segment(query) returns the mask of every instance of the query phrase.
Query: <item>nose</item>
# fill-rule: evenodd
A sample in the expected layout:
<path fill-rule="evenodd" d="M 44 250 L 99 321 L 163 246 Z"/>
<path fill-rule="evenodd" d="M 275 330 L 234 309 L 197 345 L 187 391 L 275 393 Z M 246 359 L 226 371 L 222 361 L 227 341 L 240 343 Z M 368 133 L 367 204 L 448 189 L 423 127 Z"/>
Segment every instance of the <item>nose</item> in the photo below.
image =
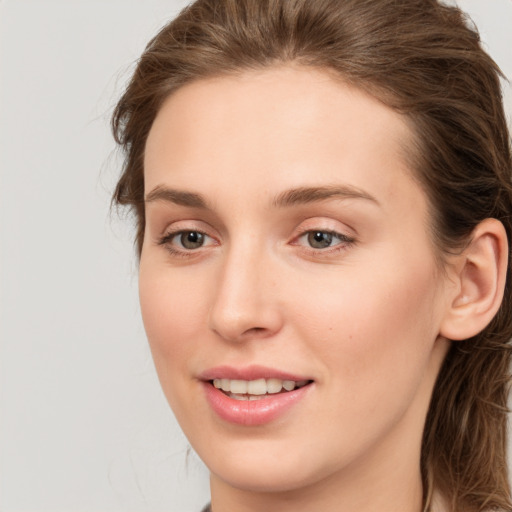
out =
<path fill-rule="evenodd" d="M 283 322 L 282 312 L 277 295 L 278 287 L 278 273 L 274 267 L 264 255 L 251 249 L 250 244 L 245 250 L 241 247 L 228 252 L 223 260 L 218 276 L 217 287 L 210 312 L 209 327 L 219 336 L 228 341 L 237 342 L 271 337 L 281 329 Z"/>

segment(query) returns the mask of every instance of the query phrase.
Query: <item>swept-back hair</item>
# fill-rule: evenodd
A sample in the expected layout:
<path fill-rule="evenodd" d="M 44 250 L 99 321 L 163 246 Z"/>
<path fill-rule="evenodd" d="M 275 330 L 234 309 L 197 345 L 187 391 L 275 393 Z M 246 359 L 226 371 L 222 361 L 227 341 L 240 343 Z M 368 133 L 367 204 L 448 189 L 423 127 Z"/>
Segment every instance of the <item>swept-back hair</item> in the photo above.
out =
<path fill-rule="evenodd" d="M 162 102 L 180 86 L 204 78 L 291 63 L 328 70 L 350 84 L 364 90 L 407 118 L 415 139 L 409 150 L 411 171 L 422 185 L 429 199 L 432 235 L 442 263 L 443 256 L 465 247 L 476 224 L 489 217 L 500 219 L 512 241 L 511 143 L 502 104 L 499 68 L 482 49 L 477 31 L 461 11 L 432 0 L 234 0 L 198 0 L 185 9 L 149 42 L 112 117 L 113 134 L 125 153 L 124 169 L 114 194 L 114 202 L 132 207 L 137 221 L 136 243 L 140 254 L 145 228 L 143 158 L 148 133 Z M 483 332 L 468 340 L 453 342 L 436 383 L 424 431 L 421 461 L 425 509 L 429 508 L 433 490 L 441 492 L 454 511 L 512 510 L 506 456 L 507 404 L 512 326 L 511 274 L 509 265 L 504 299 L 498 314 Z"/>

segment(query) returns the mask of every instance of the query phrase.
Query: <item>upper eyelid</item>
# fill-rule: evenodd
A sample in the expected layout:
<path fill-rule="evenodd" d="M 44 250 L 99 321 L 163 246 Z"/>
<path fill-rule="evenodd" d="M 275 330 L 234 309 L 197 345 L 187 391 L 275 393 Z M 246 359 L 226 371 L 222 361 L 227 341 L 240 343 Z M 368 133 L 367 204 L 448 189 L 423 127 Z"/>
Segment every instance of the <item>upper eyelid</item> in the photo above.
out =
<path fill-rule="evenodd" d="M 344 237 L 353 237 L 345 233 L 344 234 L 344 230 L 326 227 L 314 226 L 312 227 L 302 228 L 301 230 L 299 227 L 298 233 L 294 236 L 301 236 L 307 233 L 314 232 L 318 232 L 329 233 L 334 235 L 338 235 Z"/>
<path fill-rule="evenodd" d="M 163 235 L 158 239 L 163 240 L 172 240 L 180 235 L 184 233 L 196 232 L 201 234 L 210 239 L 215 240 L 217 239 L 203 230 L 199 229 L 187 229 L 180 228 L 175 230 L 166 230 Z"/>
<path fill-rule="evenodd" d="M 305 214 L 297 225 L 299 229 L 303 229 L 308 230 L 313 229 L 339 231 L 347 231 L 345 230 L 356 231 L 350 224 L 347 224 L 345 215 L 341 218 L 335 213 L 331 211 L 319 211 L 318 213 L 314 214 L 305 212 Z"/>
<path fill-rule="evenodd" d="M 338 231 L 326 229 L 316 229 L 312 228 L 314 229 L 309 229 L 305 230 L 297 235 L 292 239 L 292 242 L 296 241 L 302 238 L 308 234 L 314 232 L 327 233 L 336 237 L 339 241 L 341 242 L 330 247 L 334 247 L 337 245 L 352 243 L 356 243 L 356 239 L 354 236 L 342 233 Z M 298 245 L 296 244 L 292 243 L 292 245 Z"/>
<path fill-rule="evenodd" d="M 211 224 L 202 220 L 191 218 L 192 219 L 177 220 L 167 223 L 163 229 L 159 230 L 160 232 L 158 235 L 160 238 L 170 234 L 174 234 L 178 233 L 196 231 L 209 236 L 212 238 L 218 238 L 217 231 L 211 225 Z"/>
<path fill-rule="evenodd" d="M 357 231 L 350 226 L 337 220 L 330 218 L 309 218 L 299 224 L 299 225 L 294 231 L 293 238 L 296 238 L 306 233 L 317 231 L 338 235 L 345 238 L 354 239 L 358 237 Z"/>

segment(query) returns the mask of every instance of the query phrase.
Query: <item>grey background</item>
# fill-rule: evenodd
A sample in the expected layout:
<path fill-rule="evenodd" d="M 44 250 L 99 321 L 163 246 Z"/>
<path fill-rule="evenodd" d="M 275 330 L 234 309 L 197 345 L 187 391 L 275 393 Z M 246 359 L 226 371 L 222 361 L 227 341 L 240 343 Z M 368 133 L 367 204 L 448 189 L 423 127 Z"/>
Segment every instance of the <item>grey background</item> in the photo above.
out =
<path fill-rule="evenodd" d="M 141 0 L 0 0 L 0 483 L 0 512 L 162 511 L 198 511 L 208 500 L 207 472 L 194 454 L 187 456 L 187 443 L 175 422 L 159 388 L 139 316 L 136 269 L 130 222 L 109 217 L 109 198 L 119 167 L 108 125 L 109 115 L 137 56 L 157 29 L 184 5 L 185 1 Z M 512 78 L 512 0 L 460 0 L 459 4 L 473 15 L 489 50 L 508 76 Z M 512 118 L 512 91 L 505 83 L 508 114 Z"/>

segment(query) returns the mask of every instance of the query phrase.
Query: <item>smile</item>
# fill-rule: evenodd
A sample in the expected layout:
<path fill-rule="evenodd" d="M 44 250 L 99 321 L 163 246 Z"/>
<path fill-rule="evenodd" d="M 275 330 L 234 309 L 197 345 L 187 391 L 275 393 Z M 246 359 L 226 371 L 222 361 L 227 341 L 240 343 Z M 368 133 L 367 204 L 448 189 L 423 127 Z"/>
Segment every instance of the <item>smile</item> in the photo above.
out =
<path fill-rule="evenodd" d="M 251 401 L 264 399 L 269 395 L 271 395 L 293 391 L 294 389 L 301 388 L 309 383 L 305 380 L 296 381 L 290 380 L 283 380 L 275 378 L 264 379 L 264 378 L 253 380 L 225 379 L 215 379 L 211 382 L 215 388 L 221 390 L 230 398 L 237 400 L 251 400 Z"/>
<path fill-rule="evenodd" d="M 307 397 L 315 390 L 315 381 L 301 376 L 289 374 L 278 370 L 257 366 L 242 368 L 224 367 L 215 368 L 205 372 L 200 376 L 207 403 L 214 414 L 222 421 L 246 427 L 251 426 L 260 426 L 270 423 L 276 419 L 285 417 L 307 400 Z"/>

